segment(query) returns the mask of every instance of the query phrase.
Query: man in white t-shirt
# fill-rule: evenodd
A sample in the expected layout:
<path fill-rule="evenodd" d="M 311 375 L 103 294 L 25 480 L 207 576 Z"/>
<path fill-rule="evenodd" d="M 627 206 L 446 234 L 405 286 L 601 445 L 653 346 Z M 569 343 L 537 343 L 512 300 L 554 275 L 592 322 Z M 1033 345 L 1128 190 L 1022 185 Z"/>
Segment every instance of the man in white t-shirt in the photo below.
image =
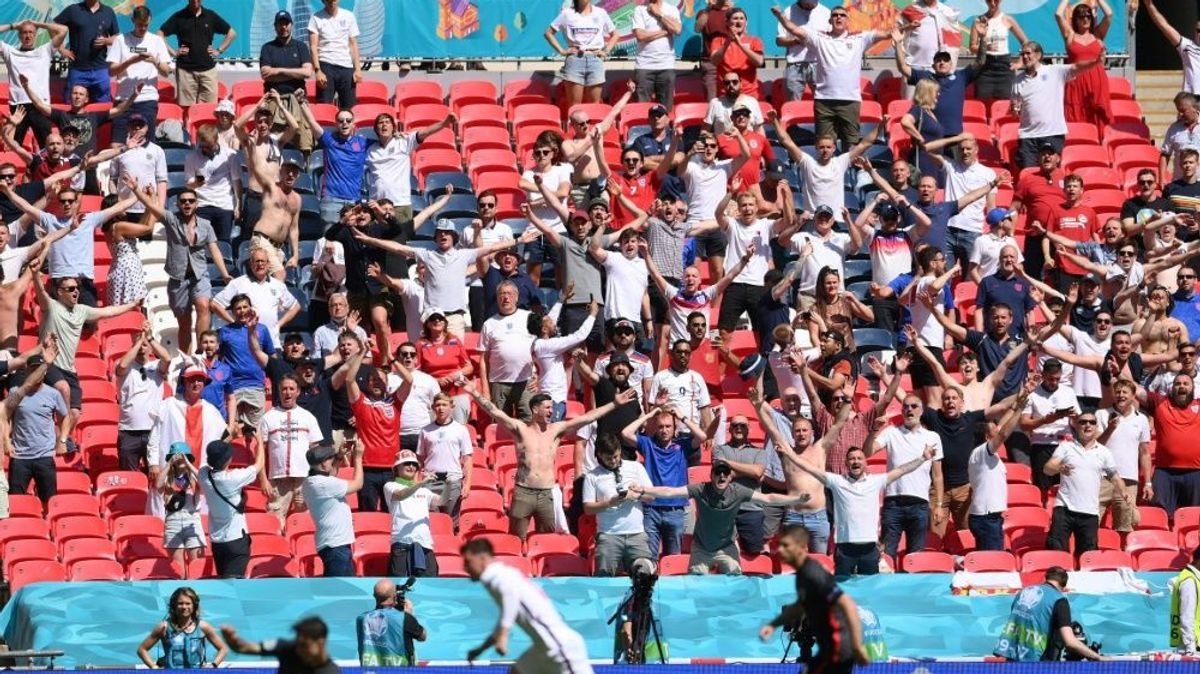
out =
<path fill-rule="evenodd" d="M 113 160 L 109 171 L 111 184 L 116 185 L 116 192 L 123 199 L 133 198 L 133 191 L 125 180 L 126 175 L 132 177 L 136 183 L 136 189 L 143 190 L 147 187 L 154 187 L 157 191 L 155 197 L 160 208 L 165 209 L 167 193 L 167 167 L 165 153 L 160 146 L 151 141 L 152 137 L 148 133 L 148 120 L 139 114 L 131 113 L 126 117 L 127 129 L 127 145 L 133 146 Z M 139 217 L 146 207 L 138 200 L 126 212 Z"/>
<path fill-rule="evenodd" d="M 1061 152 L 1064 145 L 1067 126 L 1064 110 L 1065 83 L 1081 71 L 1102 63 L 1104 58 L 1103 50 L 1098 60 L 1049 65 L 1042 64 L 1044 53 L 1041 44 L 1029 40 L 1020 49 L 1021 68 L 1013 82 L 1011 105 L 1011 112 L 1018 116 L 1020 121 L 1018 132 L 1017 165 L 1021 168 L 1038 165 L 1038 148 L 1047 142 Z"/>
<path fill-rule="evenodd" d="M 854 144 L 844 153 L 836 154 L 837 137 L 832 133 L 818 133 L 815 142 L 816 158 L 802 151 L 790 137 L 776 113 L 770 111 L 767 118 L 774 124 L 780 141 L 795 164 L 802 183 L 801 191 L 803 206 L 811 211 L 821 206 L 828 206 L 833 212 L 835 221 L 847 226 L 845 203 L 845 176 L 850 167 L 875 141 L 883 124 L 874 127 L 859 141 L 856 131 Z"/>
<path fill-rule="evenodd" d="M 716 138 L 710 134 L 702 133 L 700 138 L 686 154 L 677 152 L 682 141 L 683 128 L 677 125 L 666 155 L 671 158 L 675 168 L 684 167 L 680 174 L 686 188 L 686 199 L 688 206 L 686 223 L 688 227 L 694 227 L 702 222 L 714 220 L 717 206 L 728 192 L 729 181 L 750 158 L 750 148 L 736 127 L 730 127 L 730 132 L 738 141 L 740 154 L 732 159 L 718 160 L 719 144 Z M 695 242 L 699 258 L 708 260 L 711 277 L 717 278 L 723 274 L 727 242 L 719 230 L 711 228 L 708 234 L 697 238 Z"/>
<path fill-rule="evenodd" d="M 244 578 L 250 558 L 250 538 L 244 512 L 245 499 L 243 489 L 253 483 L 265 468 L 265 450 L 262 443 L 253 443 L 255 450 L 255 465 L 243 468 L 229 468 L 233 454 L 233 446 L 223 441 L 212 441 L 206 447 L 206 465 L 199 469 L 199 482 L 208 508 L 209 530 L 216 575 L 222 578 Z"/>
<path fill-rule="evenodd" d="M 269 456 L 268 476 L 271 481 L 272 492 L 268 509 L 278 517 L 282 529 L 290 512 L 299 512 L 305 510 L 301 487 L 308 474 L 308 466 L 304 456 L 309 450 L 325 439 L 316 417 L 306 409 L 299 407 L 298 400 L 301 388 L 299 381 L 293 374 L 287 374 L 279 379 L 279 405 L 262 414 L 258 427 L 258 440 L 266 445 Z"/>
<path fill-rule="evenodd" d="M 472 468 L 473 442 L 468 428 L 453 418 L 454 404 L 448 395 L 438 392 L 431 403 L 432 419 L 421 427 L 415 454 L 431 477 L 430 489 L 440 497 L 435 509 L 450 515 L 457 526 L 463 495 L 469 495 L 472 484 Z"/>
<path fill-rule="evenodd" d="M 204 124 L 197 129 L 194 149 L 186 155 L 184 169 L 189 178 L 186 186 L 193 191 L 198 200 L 196 213 L 198 217 L 208 220 L 217 232 L 227 232 L 232 230 L 233 223 L 239 219 L 243 190 L 241 175 L 243 160 L 242 155 L 221 144 L 217 127 L 212 124 Z"/>
<path fill-rule="evenodd" d="M 920 0 L 908 6 L 915 19 L 903 28 L 909 33 L 905 43 L 905 50 L 909 56 L 909 62 L 913 68 L 932 70 L 935 54 L 944 51 L 956 56 L 957 48 L 946 43 L 946 33 L 958 34 L 963 27 L 959 22 L 959 10 L 937 0 Z M 917 10 L 922 14 L 921 18 L 916 19 Z"/>
<path fill-rule="evenodd" d="M 815 85 L 816 58 L 805 41 L 791 33 L 781 24 L 777 29 L 776 45 L 787 48 L 786 86 L 789 100 L 795 101 L 801 99 L 806 85 Z M 815 0 L 798 0 L 787 8 L 787 19 L 794 25 L 817 33 L 830 31 L 830 10 Z"/>
<path fill-rule="evenodd" d="M 534 336 L 529 332 L 528 323 L 529 311 L 518 309 L 519 289 L 510 281 L 502 281 L 497 289 L 497 302 L 499 313 L 487 320 L 484 324 L 479 343 L 480 359 L 480 379 L 485 385 L 484 394 L 502 411 L 510 416 L 526 420 L 530 419 L 529 400 L 534 393 L 530 381 L 533 375 L 533 361 L 531 349 Z"/>
<path fill-rule="evenodd" d="M 1000 181 L 995 171 L 981 163 L 978 158 L 979 143 L 973 136 L 965 135 L 958 144 L 959 159 L 944 158 L 932 152 L 928 155 L 943 169 L 945 177 L 944 201 L 954 202 L 982 187 L 990 185 L 991 189 L 983 200 L 972 200 L 959 208 L 958 212 L 949 218 L 946 235 L 946 247 L 951 251 L 950 264 L 959 264 L 962 268 L 972 251 L 975 241 L 983 231 L 985 214 L 995 207 L 996 188 Z"/>
<path fill-rule="evenodd" d="M 1003 517 L 1008 507 L 1008 491 L 1006 466 L 999 452 L 1018 423 L 1020 409 L 1024 407 L 1029 395 L 1036 384 L 1033 379 L 1029 379 L 1002 418 L 995 422 L 983 421 L 983 443 L 973 449 L 967 460 L 967 469 L 971 490 L 971 502 L 969 508 L 968 526 L 975 539 L 976 550 L 1004 550 L 1006 546 Z"/>
<path fill-rule="evenodd" d="M 53 126 L 49 117 L 40 113 L 35 106 L 29 105 L 30 99 L 20 81 L 20 76 L 26 76 L 30 88 L 37 94 L 41 101 L 47 102 L 51 100 L 49 86 L 51 62 L 54 52 L 62 45 L 68 34 L 67 27 L 59 24 L 33 21 L 24 21 L 0 25 L 0 32 L 17 31 L 19 44 L 15 47 L 6 42 L 0 42 L 0 59 L 4 62 L 9 84 L 9 102 L 11 106 L 26 105 L 26 118 L 17 126 L 15 138 L 24 139 L 27 130 L 32 128 L 39 145 L 44 147 L 46 138 Z M 37 31 L 45 29 L 50 35 L 50 41 L 36 46 Z"/>
<path fill-rule="evenodd" d="M 817 135 L 833 135 L 847 145 L 858 144 L 860 137 L 861 85 L 863 54 L 875 43 L 890 38 L 890 31 L 876 30 L 853 34 L 849 33 L 849 10 L 841 6 L 830 9 L 829 20 L 830 29 L 828 33 L 795 25 L 779 6 L 772 6 L 771 10 L 784 30 L 806 45 L 815 61 L 815 83 L 814 109 Z"/>
<path fill-rule="evenodd" d="M 497 219 L 498 195 L 490 190 L 484 190 L 476 196 L 479 215 L 462 233 L 461 247 L 474 248 L 490 245 L 515 238 L 511 226 Z M 468 293 L 470 310 L 472 321 L 472 331 L 479 332 L 486 317 L 486 305 L 483 279 L 487 274 L 489 269 L 499 269 L 497 257 L 477 259 L 478 274 L 471 282 Z"/>
<path fill-rule="evenodd" d="M 1020 251 L 1020 247 L 1014 235 L 1016 212 L 1003 208 L 992 208 L 987 212 L 986 221 L 990 230 L 976 239 L 971 250 L 966 277 L 978 285 L 985 277 L 996 273 L 1000 265 L 1001 252 L 1007 247 L 1014 247 L 1017 251 L 1017 264 L 1023 263 L 1023 256 Z"/>
<path fill-rule="evenodd" d="M 108 48 L 106 57 L 110 67 L 109 71 L 117 86 L 116 96 L 120 101 L 133 97 L 134 101 L 125 114 L 119 116 L 113 121 L 112 138 L 113 143 L 124 143 L 127 135 L 127 120 L 134 114 L 140 114 L 148 123 L 148 138 L 153 138 L 158 112 L 159 94 L 157 86 L 158 79 L 168 77 L 173 69 L 172 56 L 163 37 L 149 31 L 151 13 L 148 6 L 143 5 L 134 8 L 131 14 L 132 30 L 122 33 Z"/>
<path fill-rule="evenodd" d="M 1200 96 L 1200 47 L 1195 40 L 1183 36 L 1172 26 L 1155 5 L 1153 0 L 1143 0 L 1143 4 L 1152 21 L 1169 43 L 1175 47 L 1181 57 L 1183 68 L 1183 80 L 1181 90 Z M 1200 19 L 1197 19 L 1196 33 L 1200 35 Z"/>
<path fill-rule="evenodd" d="M 780 218 L 758 218 L 757 198 L 750 190 L 737 193 L 737 216 L 732 220 L 726 216 L 726 209 L 733 196 L 733 192 L 727 192 L 716 208 L 715 222 L 706 222 L 691 228 L 687 234 L 696 237 L 717 227 L 727 242 L 726 254 L 722 274 L 731 273 L 739 264 L 742 268 L 730 284 L 720 303 L 718 329 L 723 343 L 728 344 L 740 318 L 744 313 L 748 314 L 755 333 L 765 338 L 758 307 L 766 290 L 765 277 L 771 265 L 770 242 L 789 226 L 792 215 L 789 207 Z"/>
<path fill-rule="evenodd" d="M 892 559 L 896 559 L 901 533 L 906 536 L 906 554 L 924 550 L 930 521 L 937 527 L 945 517 L 942 469 L 943 448 L 941 438 L 937 433 L 923 427 L 920 420 L 925 407 L 917 395 L 907 395 L 902 402 L 902 425 L 879 429 L 887 420 L 881 420 L 873 427 L 864 445 L 871 448 L 873 452 L 886 451 L 888 469 L 892 470 L 924 455 L 930 447 L 934 449 L 930 467 L 910 473 L 886 486 L 883 505 L 881 537 L 885 551 Z M 931 505 L 929 500 L 931 492 L 935 502 Z"/>
<path fill-rule="evenodd" d="M 582 476 L 582 503 L 584 511 L 596 516 L 595 561 L 595 576 L 614 576 L 623 571 L 632 575 L 640 568 L 651 570 L 654 557 L 650 550 L 644 524 L 643 501 L 652 499 L 635 495 L 629 487 L 653 487 L 652 483 L 642 463 L 622 459 L 620 443 L 615 435 L 607 434 L 596 439 L 595 458 L 599 464 Z"/>
<path fill-rule="evenodd" d="M 847 256 L 861 249 L 860 229 L 850 227 L 850 234 L 834 230 L 836 215 L 830 206 L 821 204 L 814 209 L 812 221 L 812 231 L 795 231 L 797 226 L 803 226 L 805 222 L 799 222 L 779 237 L 779 245 L 799 254 L 799 291 L 805 298 L 800 301 L 812 304 L 817 280 L 820 270 L 827 267 L 836 271 L 839 279 L 844 286 L 844 263 Z"/>
<path fill-rule="evenodd" d="M 1097 425 L 1101 432 L 1098 441 L 1110 448 L 1121 480 L 1129 493 L 1136 493 L 1139 482 L 1139 472 L 1143 479 L 1142 497 L 1147 501 L 1153 500 L 1151 481 L 1153 466 L 1149 444 L 1151 437 L 1150 421 L 1138 408 L 1136 396 L 1137 385 L 1127 379 L 1117 379 L 1112 384 L 1113 406 L 1096 410 Z M 1117 532 L 1127 533 L 1135 528 L 1139 521 L 1139 513 L 1131 500 L 1126 500 L 1112 488 L 1112 482 L 1105 482 L 1100 489 L 1100 507 L 1112 510 L 1113 527 Z"/>
<path fill-rule="evenodd" d="M 609 328 L 621 319 L 633 320 L 638 337 L 644 337 L 648 334 L 647 327 L 642 320 L 647 313 L 643 307 L 649 280 L 649 274 L 645 260 L 639 256 L 639 232 L 633 225 L 621 230 L 618 240 L 618 252 L 614 253 L 602 248 L 602 237 L 592 236 L 588 253 L 602 266 L 606 273 L 603 307 L 603 318 Z"/>
<path fill-rule="evenodd" d="M 148 320 L 143 330 L 116 365 L 114 374 L 120 383 L 117 401 L 120 406 L 118 426 L 117 451 L 120 471 L 141 471 L 145 468 L 151 430 L 159 407 L 164 397 L 164 386 L 171 359 L 170 354 L 154 336 Z M 150 359 L 151 354 L 155 356 L 155 360 Z"/>
<path fill-rule="evenodd" d="M 392 519 L 388 575 L 396 578 L 413 577 L 434 577 L 438 575 L 434 544 L 430 522 L 430 511 L 442 504 L 441 498 L 428 487 L 434 479 L 428 470 L 422 472 L 420 463 L 416 454 L 408 450 L 400 450 L 393 468 L 396 479 L 384 485 L 384 499 Z"/>
<path fill-rule="evenodd" d="M 347 577 L 355 575 L 351 546 L 355 539 L 355 535 L 351 510 L 346 497 L 362 489 L 364 479 L 363 458 L 365 447 L 361 442 L 353 445 L 353 476 L 349 481 L 338 478 L 335 464 L 338 454 L 331 442 L 325 441 L 307 452 L 306 457 L 311 472 L 302 485 L 303 499 L 307 505 L 315 527 L 315 546 L 324 568 L 323 577 Z"/>
<path fill-rule="evenodd" d="M 339 9 L 340 0 L 322 0 L 323 9 L 311 15 L 308 26 L 310 59 L 316 74 L 319 103 L 334 103 L 336 94 L 338 109 L 349 110 L 357 103 L 356 86 L 362 81 L 361 62 L 358 42 L 359 28 L 355 17 L 349 10 Z"/>
<path fill-rule="evenodd" d="M 417 368 L 418 351 L 414 342 L 406 341 L 397 347 L 393 363 L 404 366 L 411 377 L 409 394 L 402 406 L 400 428 L 400 448 L 417 452 L 421 429 L 433 421 L 432 406 L 441 389 L 437 379 Z M 389 375 L 388 389 L 393 392 L 403 384 L 402 377 L 397 371 Z"/>
<path fill-rule="evenodd" d="M 732 71 L 724 74 L 721 85 L 722 94 L 710 100 L 704 121 L 704 130 L 719 135 L 728 133 L 734 126 L 732 119 L 732 112 L 735 108 L 744 107 L 748 109 L 750 114 L 749 125 L 750 130 L 757 131 L 765 119 L 757 98 L 741 92 L 741 80 L 737 73 Z"/>
<path fill-rule="evenodd" d="M 634 38 L 637 42 L 637 54 L 635 58 L 634 79 L 637 86 L 636 93 L 638 102 L 649 102 L 653 93 L 656 100 L 668 110 L 672 110 L 675 84 L 675 39 L 683 30 L 679 10 L 674 3 L 661 0 L 650 0 L 635 8 L 632 25 Z"/>
<path fill-rule="evenodd" d="M 421 142 L 431 135 L 453 124 L 456 118 L 449 111 L 444 119 L 414 131 L 399 131 L 394 117 L 388 113 L 382 113 L 377 116 L 373 127 L 378 141 L 371 144 L 366 157 L 368 191 L 371 199 L 388 199 L 395 205 L 397 218 L 401 223 L 413 219 L 411 192 L 411 162 L 413 154 Z"/>
<path fill-rule="evenodd" d="M 1070 435 L 1069 419 L 1080 414 L 1081 410 L 1075 391 L 1062 381 L 1062 362 L 1052 358 L 1042 363 L 1042 380 L 1040 386 L 1032 392 L 1022 414 L 1020 425 L 1023 432 L 1028 436 L 1030 444 L 1028 456 L 1023 458 L 1019 449 L 1012 452 L 1014 460 L 1030 464 L 1033 474 L 1033 482 L 1045 492 L 1053 482 L 1043 468 L 1063 438 Z"/>
<path fill-rule="evenodd" d="M 669 354 L 670 366 L 656 373 L 652 379 L 647 400 L 657 403 L 663 394 L 666 398 L 666 406 L 673 408 L 680 417 L 689 419 L 693 424 L 702 429 L 707 429 L 712 420 L 711 400 L 706 382 L 700 374 L 689 368 L 691 353 L 690 343 L 685 340 L 679 340 L 673 343 Z"/>
<path fill-rule="evenodd" d="M 1074 535 L 1074 553 L 1078 555 L 1098 548 L 1098 533 L 1100 517 L 1099 497 L 1102 481 L 1109 481 L 1118 497 L 1126 501 L 1128 507 L 1134 507 L 1135 493 L 1127 488 L 1121 478 L 1111 451 L 1097 440 L 1100 434 L 1095 413 L 1083 412 L 1075 416 L 1073 425 L 1074 437 L 1061 443 L 1044 466 L 1044 473 L 1061 476 L 1046 544 L 1047 549 L 1070 551 L 1069 540 Z"/>

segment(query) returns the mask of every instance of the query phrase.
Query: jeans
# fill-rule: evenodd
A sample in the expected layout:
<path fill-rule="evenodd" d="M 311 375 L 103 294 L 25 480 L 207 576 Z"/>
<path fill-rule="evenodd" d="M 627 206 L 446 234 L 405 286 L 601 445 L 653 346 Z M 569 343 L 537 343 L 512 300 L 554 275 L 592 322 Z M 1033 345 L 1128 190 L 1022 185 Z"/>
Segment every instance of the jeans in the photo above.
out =
<path fill-rule="evenodd" d="M 16 127 L 14 137 L 20 141 L 23 141 L 27 132 L 32 129 L 39 146 L 45 146 L 46 138 L 54 126 L 49 117 L 40 114 L 30 106 L 23 106 L 10 103 L 9 108 L 10 113 L 19 107 L 25 107 L 26 111 L 25 119 Z"/>
<path fill-rule="evenodd" d="M 929 504 L 926 500 L 900 501 L 901 497 L 889 497 L 884 500 L 882 512 L 882 537 L 886 554 L 896 559 L 901 531 L 907 536 L 906 553 L 924 551 L 930 516 Z"/>
<path fill-rule="evenodd" d="M 969 515 L 969 529 L 975 540 L 976 550 L 1005 550 L 1005 545 L 1002 513 L 990 513 L 986 515 Z"/>
<path fill-rule="evenodd" d="M 318 102 L 325 103 L 333 103 L 336 94 L 338 109 L 348 109 L 353 108 L 357 101 L 356 96 L 356 86 L 353 79 L 353 69 L 328 63 L 323 62 L 319 63 L 321 72 L 327 77 L 326 87 L 318 90 Z"/>
<path fill-rule="evenodd" d="M 127 112 L 113 120 L 111 140 L 115 143 L 124 143 L 127 138 L 128 122 L 134 114 L 140 115 L 147 125 L 146 136 L 147 141 L 153 142 L 157 121 L 159 103 L 158 100 L 134 102 Z"/>
<path fill-rule="evenodd" d="M 1074 555 L 1078 555 L 1098 548 L 1098 537 L 1099 519 L 1098 515 L 1093 515 L 1071 511 L 1063 506 L 1057 506 L 1053 512 L 1046 544 L 1047 549 L 1065 551 L 1069 550 L 1069 538 L 1073 535 L 1075 539 Z"/>
<path fill-rule="evenodd" d="M 359 511 L 366 512 L 384 512 L 388 511 L 383 495 L 385 485 L 393 480 L 393 470 L 384 468 L 364 468 L 363 472 L 364 480 L 363 487 L 358 493 L 358 499 Z"/>
<path fill-rule="evenodd" d="M 318 550 L 318 554 L 322 561 L 324 568 L 323 577 L 352 577 L 356 575 L 352 558 L 351 546 L 347 545 L 327 547 Z"/>
<path fill-rule="evenodd" d="M 111 89 L 111 78 L 108 67 L 89 70 L 71 68 L 68 73 L 65 89 L 68 93 L 76 85 L 84 86 L 88 91 L 90 103 L 112 102 Z"/>
<path fill-rule="evenodd" d="M 763 551 L 765 542 L 764 537 L 764 513 L 760 510 L 742 510 L 737 514 L 735 522 L 739 547 L 744 554 L 751 555 L 757 555 Z"/>
<path fill-rule="evenodd" d="M 562 402 L 553 402 L 553 415 L 551 421 L 556 422 L 564 420 L 567 408 L 566 401 Z"/>
<path fill-rule="evenodd" d="M 197 209 L 197 216 L 209 220 L 219 241 L 231 242 L 234 222 L 233 211 L 224 209 L 214 206 L 203 206 Z M 241 233 L 247 237 L 252 230 L 253 222 L 248 227 L 244 227 Z M 230 270 L 234 276 L 239 275 Z"/>
<path fill-rule="evenodd" d="M 1169 516 L 1173 516 L 1177 508 L 1200 505 L 1200 470 L 1161 468 L 1156 468 L 1152 475 L 1151 482 L 1154 492 L 1153 502 L 1166 510 Z"/>
<path fill-rule="evenodd" d="M 821 554 L 827 554 L 831 528 L 828 513 L 824 510 L 812 512 L 800 512 L 788 510 L 783 517 L 783 524 L 784 528 L 795 526 L 803 527 L 809 534 L 809 552 Z"/>
<path fill-rule="evenodd" d="M 325 230 L 340 220 L 340 210 L 344 205 L 357 203 L 355 199 L 346 199 L 330 196 L 324 196 L 320 198 L 319 209 L 319 213 Z M 253 223 L 249 223 L 249 227 L 253 228 Z"/>
<path fill-rule="evenodd" d="M 25 459 L 13 457 L 10 462 L 9 473 L 9 494 L 25 494 L 32 479 L 36 484 L 36 492 L 44 506 L 57 492 L 57 475 L 53 456 Z"/>
<path fill-rule="evenodd" d="M 660 553 L 661 542 L 661 553 L 665 555 L 677 554 L 681 553 L 685 515 L 686 511 L 684 506 L 647 506 L 644 510 L 644 524 L 647 536 L 647 544 L 651 554 L 657 559 Z"/>
<path fill-rule="evenodd" d="M 878 547 L 873 541 L 865 543 L 836 543 L 834 559 L 835 567 L 835 576 L 838 581 L 844 580 L 854 575 L 876 575 L 879 569 L 880 555 Z"/>
<path fill-rule="evenodd" d="M 947 227 L 946 247 L 948 251 L 946 258 L 947 265 L 952 266 L 958 261 L 965 266 L 970 257 L 974 244 L 980 233 L 954 227 Z"/>
<path fill-rule="evenodd" d="M 668 111 L 672 109 L 676 76 L 675 69 L 655 70 L 644 70 L 634 69 L 634 80 L 636 84 L 636 97 L 639 102 L 650 102 L 652 93 L 655 100 L 665 107 Z"/>

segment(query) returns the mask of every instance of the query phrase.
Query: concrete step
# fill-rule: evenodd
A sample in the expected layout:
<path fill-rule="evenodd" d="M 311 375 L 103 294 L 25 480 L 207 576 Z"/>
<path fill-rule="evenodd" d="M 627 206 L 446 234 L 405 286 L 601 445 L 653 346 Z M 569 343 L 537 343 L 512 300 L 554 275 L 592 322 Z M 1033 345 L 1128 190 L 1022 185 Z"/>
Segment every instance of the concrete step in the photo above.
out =
<path fill-rule="evenodd" d="M 1174 96 L 1179 92 L 1182 80 L 1182 72 L 1178 70 L 1169 71 L 1137 71 L 1135 83 L 1135 95 L 1141 107 L 1155 142 L 1161 142 L 1165 130 L 1177 118 L 1173 103 Z"/>

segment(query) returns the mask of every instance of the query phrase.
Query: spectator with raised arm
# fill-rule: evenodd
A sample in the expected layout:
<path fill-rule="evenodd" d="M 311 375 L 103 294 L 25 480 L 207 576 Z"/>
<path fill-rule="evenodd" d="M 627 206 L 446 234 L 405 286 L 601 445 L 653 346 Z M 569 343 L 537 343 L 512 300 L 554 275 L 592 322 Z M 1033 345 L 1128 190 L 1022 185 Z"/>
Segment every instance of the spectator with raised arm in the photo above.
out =
<path fill-rule="evenodd" d="M 966 470 L 970 495 L 968 513 L 969 529 L 975 539 L 977 550 L 1004 550 L 1006 546 L 1003 525 L 1003 517 L 1009 506 L 1008 499 L 1007 468 L 1000 454 L 1001 449 L 1016 427 L 1019 417 L 1019 410 L 1024 407 L 1032 389 L 1038 382 L 1032 377 L 1025 384 L 1012 405 L 998 421 L 982 421 L 976 424 L 973 433 L 967 436 L 979 444 L 969 451 L 966 462 Z M 959 530 L 963 528 L 956 518 Z"/>
<path fill-rule="evenodd" d="M 378 200 L 389 199 L 396 208 L 395 217 L 402 222 L 413 220 L 411 189 L 412 169 L 412 158 L 420 143 L 430 136 L 444 129 L 453 127 L 455 116 L 450 112 L 442 120 L 415 130 L 401 131 L 394 116 L 388 113 L 381 113 L 375 118 L 373 127 L 377 141 L 371 145 L 366 158 L 366 182 L 370 199 Z"/>
<path fill-rule="evenodd" d="M 147 453 L 153 421 L 164 397 L 164 387 L 172 356 L 154 336 L 150 322 L 146 321 L 127 353 L 115 364 L 114 375 L 120 383 L 117 400 L 120 405 L 117 445 L 118 463 L 120 470 L 145 472 L 147 466 Z"/>
<path fill-rule="evenodd" d="M 354 113 L 348 109 L 340 109 L 335 116 L 335 126 L 332 130 L 323 128 L 318 121 L 306 97 L 301 96 L 300 105 L 304 120 L 318 137 L 317 144 L 323 151 L 323 166 L 320 209 L 321 220 L 328 226 L 337 221 L 344 206 L 352 205 L 359 200 L 363 176 L 366 172 L 367 162 L 370 145 L 366 137 L 356 132 Z M 335 4 L 338 0 L 324 0 Z M 314 60 L 318 56 L 314 50 Z"/>
<path fill-rule="evenodd" d="M 20 106 L 31 103 L 31 98 L 23 86 L 23 80 L 45 101 L 50 100 L 49 84 L 52 58 L 56 50 L 60 49 L 68 34 L 68 28 L 57 23 L 25 20 L 0 25 L 0 32 L 17 31 L 19 41 L 15 47 L 7 42 L 0 43 L 0 60 L 3 60 L 8 77 L 9 93 L 9 111 L 13 112 Z M 16 128 L 16 137 L 24 139 L 26 132 L 32 129 L 39 145 L 44 145 L 53 125 L 49 116 L 35 109 L 28 111 L 25 121 Z M 40 30 L 46 30 L 51 40 L 39 45 L 35 45 Z"/>
<path fill-rule="evenodd" d="M 279 96 L 276 108 L 270 112 L 269 125 L 286 124 L 289 117 L 293 119 L 301 117 L 299 98 L 296 94 L 304 91 L 306 81 L 313 76 L 314 68 L 306 39 L 296 39 L 292 15 L 286 11 L 277 11 L 273 23 L 276 38 L 263 44 L 259 56 L 259 72 L 266 92 L 273 92 Z M 312 151 L 314 130 L 303 124 L 296 131 L 297 146 L 304 154 Z"/>
<path fill-rule="evenodd" d="M 877 139 L 881 128 L 887 125 L 886 118 L 859 141 L 856 130 L 854 145 L 843 140 L 843 147 L 849 145 L 849 149 L 841 154 L 836 154 L 837 137 L 831 133 L 818 131 L 815 142 L 815 157 L 801 150 L 790 137 L 778 116 L 773 113 L 768 114 L 774 124 L 780 141 L 797 167 L 802 182 L 801 197 L 805 208 L 814 210 L 822 206 L 829 206 L 840 224 L 849 225 L 845 220 L 845 201 L 844 176 L 853 164 Z"/>
<path fill-rule="evenodd" d="M 1168 43 L 1176 49 L 1182 61 L 1183 71 L 1183 78 L 1181 89 L 1191 94 L 1200 96 L 1200 47 L 1194 37 L 1200 35 L 1200 18 L 1198 18 L 1195 28 L 1195 36 L 1186 37 L 1173 27 L 1167 19 L 1155 5 L 1155 0 L 1142 0 L 1143 4 L 1155 27 L 1161 32 Z"/>

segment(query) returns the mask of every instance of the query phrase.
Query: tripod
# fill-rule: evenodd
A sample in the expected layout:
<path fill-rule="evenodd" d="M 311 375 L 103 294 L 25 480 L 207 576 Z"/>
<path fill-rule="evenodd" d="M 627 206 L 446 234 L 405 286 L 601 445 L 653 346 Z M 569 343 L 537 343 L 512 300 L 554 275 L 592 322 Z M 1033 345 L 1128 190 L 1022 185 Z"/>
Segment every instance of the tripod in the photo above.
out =
<path fill-rule="evenodd" d="M 607 623 L 612 624 L 620 618 L 621 620 L 614 633 L 614 652 L 613 663 L 618 665 L 623 654 L 626 664 L 645 664 L 645 650 L 648 635 L 652 635 L 657 649 L 659 664 L 667 664 L 658 621 L 655 617 L 651 603 L 652 589 L 643 592 L 635 586 L 629 597 L 621 604 Z"/>
<path fill-rule="evenodd" d="M 799 663 L 804 663 L 811 662 L 813 658 L 813 648 L 815 645 L 815 636 L 805 629 L 805 625 L 803 621 L 797 625 L 791 626 L 788 630 L 788 641 L 785 647 L 785 651 L 779 663 L 784 664 L 788 663 L 788 657 L 793 645 L 799 646 L 799 653 L 794 662 Z"/>

